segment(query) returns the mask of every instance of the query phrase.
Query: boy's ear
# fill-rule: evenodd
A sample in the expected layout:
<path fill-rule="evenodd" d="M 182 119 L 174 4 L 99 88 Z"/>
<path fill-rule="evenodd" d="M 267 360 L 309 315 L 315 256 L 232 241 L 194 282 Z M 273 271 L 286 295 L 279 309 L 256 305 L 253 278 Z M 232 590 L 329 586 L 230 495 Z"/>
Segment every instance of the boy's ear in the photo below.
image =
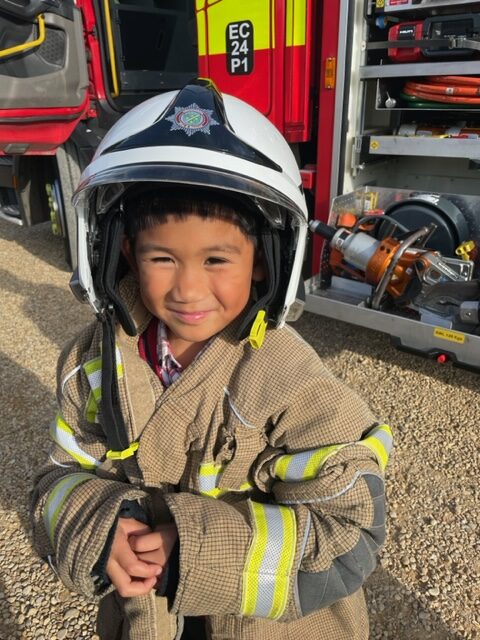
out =
<path fill-rule="evenodd" d="M 137 273 L 138 271 L 135 257 L 131 242 L 127 236 L 123 236 L 122 245 L 121 250 L 123 255 L 128 263 L 128 264 L 134 273 Z"/>
<path fill-rule="evenodd" d="M 266 271 L 262 252 L 257 250 L 255 253 L 254 260 L 252 275 L 252 280 L 258 282 L 263 281 L 266 277 Z"/>

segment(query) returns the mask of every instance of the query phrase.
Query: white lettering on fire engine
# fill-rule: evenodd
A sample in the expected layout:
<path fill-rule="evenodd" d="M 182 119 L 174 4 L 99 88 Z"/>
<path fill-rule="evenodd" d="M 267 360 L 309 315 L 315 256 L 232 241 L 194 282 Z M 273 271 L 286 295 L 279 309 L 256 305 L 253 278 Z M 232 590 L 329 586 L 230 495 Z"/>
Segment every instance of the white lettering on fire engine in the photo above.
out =
<path fill-rule="evenodd" d="M 253 24 L 249 21 L 241 21 L 243 22 L 228 23 L 226 31 L 227 70 L 230 75 L 245 75 L 251 73 L 253 69 Z"/>

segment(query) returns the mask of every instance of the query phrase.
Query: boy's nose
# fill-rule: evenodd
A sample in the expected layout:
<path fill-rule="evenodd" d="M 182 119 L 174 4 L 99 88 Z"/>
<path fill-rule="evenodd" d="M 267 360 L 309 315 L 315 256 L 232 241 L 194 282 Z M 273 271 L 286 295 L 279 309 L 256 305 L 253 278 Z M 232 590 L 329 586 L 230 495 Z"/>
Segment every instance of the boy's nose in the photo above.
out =
<path fill-rule="evenodd" d="M 174 299 L 178 302 L 194 302 L 203 299 L 204 284 L 199 270 L 193 267 L 179 269 L 177 272 L 172 292 Z"/>

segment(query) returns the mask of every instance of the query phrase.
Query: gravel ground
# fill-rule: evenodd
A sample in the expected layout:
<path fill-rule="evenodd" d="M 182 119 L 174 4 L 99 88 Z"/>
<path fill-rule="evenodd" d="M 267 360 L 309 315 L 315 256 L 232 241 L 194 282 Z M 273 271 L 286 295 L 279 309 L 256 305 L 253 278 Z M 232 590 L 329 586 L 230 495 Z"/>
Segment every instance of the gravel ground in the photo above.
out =
<path fill-rule="evenodd" d="M 312 343 L 333 371 L 368 398 L 373 409 L 394 428 L 396 447 L 388 472 L 389 531 L 378 569 L 368 581 L 367 590 L 373 640 L 450 640 L 480 638 L 479 472 L 478 435 L 480 412 L 477 389 L 480 379 L 476 374 L 435 364 L 394 350 L 386 336 L 305 313 L 297 327 L 306 339 Z M 52 237 L 46 224 L 27 230 L 0 220 L 0 404 L 2 411 L 0 446 L 3 475 L 0 485 L 0 640 L 94 640 L 94 605 L 65 590 L 31 550 L 28 516 L 28 496 L 34 471 L 47 455 L 48 447 L 47 426 L 54 413 L 54 371 L 59 348 L 91 318 L 89 310 L 75 302 L 68 290 L 69 275 L 64 267 L 62 241 Z"/>

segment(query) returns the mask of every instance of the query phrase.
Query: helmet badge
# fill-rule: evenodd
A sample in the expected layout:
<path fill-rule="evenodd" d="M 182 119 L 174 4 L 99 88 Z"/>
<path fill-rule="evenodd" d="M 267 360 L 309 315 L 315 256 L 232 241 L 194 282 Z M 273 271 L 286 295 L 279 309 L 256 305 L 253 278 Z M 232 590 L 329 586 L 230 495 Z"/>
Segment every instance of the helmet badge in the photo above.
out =
<path fill-rule="evenodd" d="M 210 135 L 210 127 L 220 124 L 212 117 L 213 110 L 200 108 L 196 103 L 193 103 L 186 107 L 175 107 L 175 114 L 165 118 L 168 121 L 173 122 L 170 131 L 184 131 L 189 137 L 198 132 Z"/>

